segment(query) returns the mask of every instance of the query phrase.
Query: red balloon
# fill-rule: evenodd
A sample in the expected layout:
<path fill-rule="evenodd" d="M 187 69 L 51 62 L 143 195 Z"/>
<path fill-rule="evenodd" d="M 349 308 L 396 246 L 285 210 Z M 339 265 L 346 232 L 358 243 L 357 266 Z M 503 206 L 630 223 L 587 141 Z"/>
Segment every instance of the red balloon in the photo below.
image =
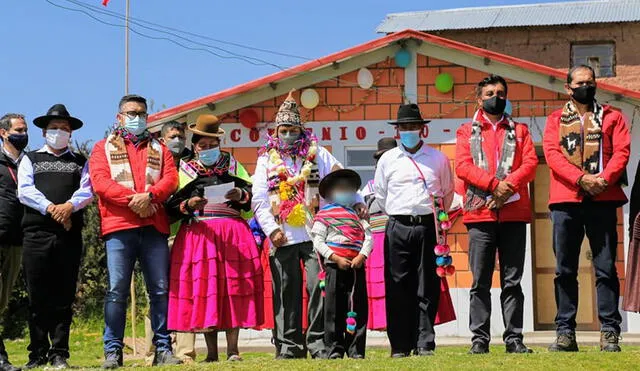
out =
<path fill-rule="evenodd" d="M 259 119 L 258 113 L 255 110 L 251 109 L 246 109 L 248 110 L 243 110 L 239 115 L 239 120 L 242 125 L 247 128 L 252 129 L 250 128 L 255 128 L 257 123 L 258 123 Z"/>

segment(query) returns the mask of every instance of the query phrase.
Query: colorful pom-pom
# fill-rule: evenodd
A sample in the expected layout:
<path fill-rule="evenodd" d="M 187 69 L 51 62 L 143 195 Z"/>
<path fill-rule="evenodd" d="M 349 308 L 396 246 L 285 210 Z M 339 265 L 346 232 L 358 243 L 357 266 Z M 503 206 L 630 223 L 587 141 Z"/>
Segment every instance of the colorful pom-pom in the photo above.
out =
<path fill-rule="evenodd" d="M 351 335 L 355 334 L 356 327 L 354 326 L 347 325 L 346 328 L 347 333 L 351 334 Z"/>
<path fill-rule="evenodd" d="M 450 265 L 445 268 L 445 274 L 448 276 L 450 276 L 454 274 L 455 272 L 455 267 L 452 265 Z"/>
<path fill-rule="evenodd" d="M 434 249 L 434 253 L 438 256 L 442 256 L 450 253 L 450 248 L 448 245 L 444 244 L 437 244 Z"/>
<path fill-rule="evenodd" d="M 449 221 L 449 218 L 447 213 L 443 211 L 442 211 L 438 213 L 438 219 L 440 222 L 444 222 Z"/>
<path fill-rule="evenodd" d="M 322 279 L 319 283 L 319 287 L 323 290 L 325 289 L 326 285 L 325 281 L 323 280 Z"/>
<path fill-rule="evenodd" d="M 322 271 L 318 273 L 318 279 L 321 280 L 325 280 L 326 276 L 326 272 L 324 271 Z"/>
<path fill-rule="evenodd" d="M 445 222 L 441 222 L 441 229 L 445 231 L 448 231 L 451 227 L 452 226 L 450 221 L 443 221 Z"/>
<path fill-rule="evenodd" d="M 444 266 L 450 266 L 452 263 L 452 257 L 450 256 L 446 256 L 444 257 L 445 263 L 444 261 Z"/>
<path fill-rule="evenodd" d="M 355 326 L 357 322 L 356 322 L 355 318 L 351 317 L 348 317 L 346 321 L 347 325 Z"/>
<path fill-rule="evenodd" d="M 441 267 L 437 267 L 436 270 L 436 274 L 440 277 L 445 277 L 446 273 L 446 272 L 445 268 Z"/>
<path fill-rule="evenodd" d="M 438 256 L 436 259 L 436 265 L 439 267 L 443 267 L 447 265 L 446 262 L 446 257 L 442 256 Z"/>
<path fill-rule="evenodd" d="M 357 313 L 353 311 L 351 311 L 347 313 L 347 317 L 350 318 L 355 318 L 357 317 Z"/>

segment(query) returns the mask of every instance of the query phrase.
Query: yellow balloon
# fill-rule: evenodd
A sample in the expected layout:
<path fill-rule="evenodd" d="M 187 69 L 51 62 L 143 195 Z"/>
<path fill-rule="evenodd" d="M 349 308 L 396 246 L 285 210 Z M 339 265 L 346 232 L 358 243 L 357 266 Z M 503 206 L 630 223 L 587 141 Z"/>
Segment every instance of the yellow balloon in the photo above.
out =
<path fill-rule="evenodd" d="M 305 89 L 301 94 L 300 98 L 302 106 L 308 109 L 312 109 L 318 106 L 320 98 L 316 90 L 312 89 Z"/>

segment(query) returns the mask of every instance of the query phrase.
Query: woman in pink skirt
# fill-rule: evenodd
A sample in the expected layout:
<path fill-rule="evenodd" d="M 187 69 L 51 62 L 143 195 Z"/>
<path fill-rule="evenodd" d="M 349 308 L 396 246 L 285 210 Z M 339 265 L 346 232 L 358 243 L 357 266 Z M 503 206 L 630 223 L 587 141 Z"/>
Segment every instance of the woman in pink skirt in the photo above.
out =
<path fill-rule="evenodd" d="M 169 309 L 168 327 L 172 330 L 182 332 L 204 332 L 208 350 L 206 361 L 213 362 L 218 360 L 217 331 L 222 330 L 226 331 L 228 360 L 236 361 L 240 360 L 238 348 L 239 329 L 259 327 L 263 321 L 263 277 L 259 252 L 250 228 L 241 216 L 242 212 L 250 211 L 251 188 L 250 179 L 241 165 L 229 153 L 220 151 L 220 138 L 225 134 L 214 115 L 201 115 L 196 122 L 188 127 L 193 134 L 192 140 L 194 152 L 193 158 L 184 159 L 180 165 L 180 189 L 168 202 L 168 208 L 181 222 L 171 253 Z M 230 187 L 224 195 L 224 200 L 210 202 L 205 197 L 206 187 Z"/>
<path fill-rule="evenodd" d="M 360 192 L 370 210 L 370 223 L 373 240 L 373 248 L 366 262 L 366 275 L 368 299 L 369 310 L 368 329 L 382 331 L 386 330 L 385 282 L 384 281 L 384 244 L 385 228 L 388 217 L 383 213 L 375 201 L 373 193 L 373 180 L 370 180 Z M 378 159 L 388 150 L 397 147 L 396 139 L 392 138 L 383 138 L 378 141 L 378 149 L 374 154 L 374 158 L 377 164 Z"/>

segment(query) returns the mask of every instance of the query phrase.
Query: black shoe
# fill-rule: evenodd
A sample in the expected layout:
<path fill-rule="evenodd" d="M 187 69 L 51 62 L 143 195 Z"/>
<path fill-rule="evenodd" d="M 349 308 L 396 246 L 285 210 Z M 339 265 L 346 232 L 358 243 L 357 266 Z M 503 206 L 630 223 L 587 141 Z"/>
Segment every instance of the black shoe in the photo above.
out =
<path fill-rule="evenodd" d="M 483 342 L 477 341 L 472 343 L 472 346 L 468 352 L 468 354 L 476 355 L 481 354 L 488 354 L 489 352 L 489 345 Z"/>
<path fill-rule="evenodd" d="M 435 355 L 435 353 L 433 349 L 432 349 L 421 347 L 418 348 L 414 350 L 414 355 L 422 357 L 423 356 L 431 356 Z"/>
<path fill-rule="evenodd" d="M 508 353 L 521 354 L 526 354 L 533 353 L 533 350 L 529 349 L 522 341 L 521 339 L 516 339 L 506 344 L 506 352 Z"/>
<path fill-rule="evenodd" d="M 36 358 L 30 358 L 28 362 L 23 368 L 23 369 L 28 370 L 41 367 L 47 365 L 48 361 L 46 357 L 40 357 Z"/>
<path fill-rule="evenodd" d="M 329 355 L 328 359 L 334 360 L 337 359 L 342 359 L 344 358 L 344 354 L 336 352 Z"/>
<path fill-rule="evenodd" d="M 567 334 L 559 334 L 555 342 L 549 346 L 548 350 L 551 352 L 579 352 L 578 346 L 576 340 L 575 333 L 569 333 Z"/>
<path fill-rule="evenodd" d="M 391 354 L 391 358 L 405 358 L 410 356 L 410 352 L 394 352 Z"/>
<path fill-rule="evenodd" d="M 328 358 L 328 354 L 325 350 L 321 350 L 311 355 L 312 359 L 326 359 Z"/>
<path fill-rule="evenodd" d="M 276 360 L 291 360 L 296 358 L 296 357 L 290 354 L 286 353 L 284 354 L 278 354 L 280 355 L 276 356 Z"/>
<path fill-rule="evenodd" d="M 123 366 L 123 357 L 122 350 L 116 350 L 116 351 L 105 353 L 105 360 L 102 366 L 103 369 L 116 369 Z"/>
<path fill-rule="evenodd" d="M 173 353 L 169 350 L 163 351 L 156 351 L 154 359 L 152 365 L 155 366 L 164 366 L 179 365 L 183 363 L 183 361 L 175 357 L 174 357 Z"/>
<path fill-rule="evenodd" d="M 349 357 L 349 358 L 353 359 L 360 360 L 365 358 L 364 355 L 358 354 L 356 354 Z"/>
<path fill-rule="evenodd" d="M 59 355 L 56 355 L 51 358 L 50 362 L 51 368 L 57 370 L 66 369 L 70 368 L 66 358 L 63 357 Z"/>
<path fill-rule="evenodd" d="M 600 350 L 606 352 L 620 352 L 621 350 L 619 344 L 619 336 L 616 332 L 610 331 L 601 332 L 600 343 Z"/>
<path fill-rule="evenodd" d="M 4 358 L 0 359 L 0 371 L 21 371 L 21 368 L 12 365 L 6 357 L 2 357 Z"/>

